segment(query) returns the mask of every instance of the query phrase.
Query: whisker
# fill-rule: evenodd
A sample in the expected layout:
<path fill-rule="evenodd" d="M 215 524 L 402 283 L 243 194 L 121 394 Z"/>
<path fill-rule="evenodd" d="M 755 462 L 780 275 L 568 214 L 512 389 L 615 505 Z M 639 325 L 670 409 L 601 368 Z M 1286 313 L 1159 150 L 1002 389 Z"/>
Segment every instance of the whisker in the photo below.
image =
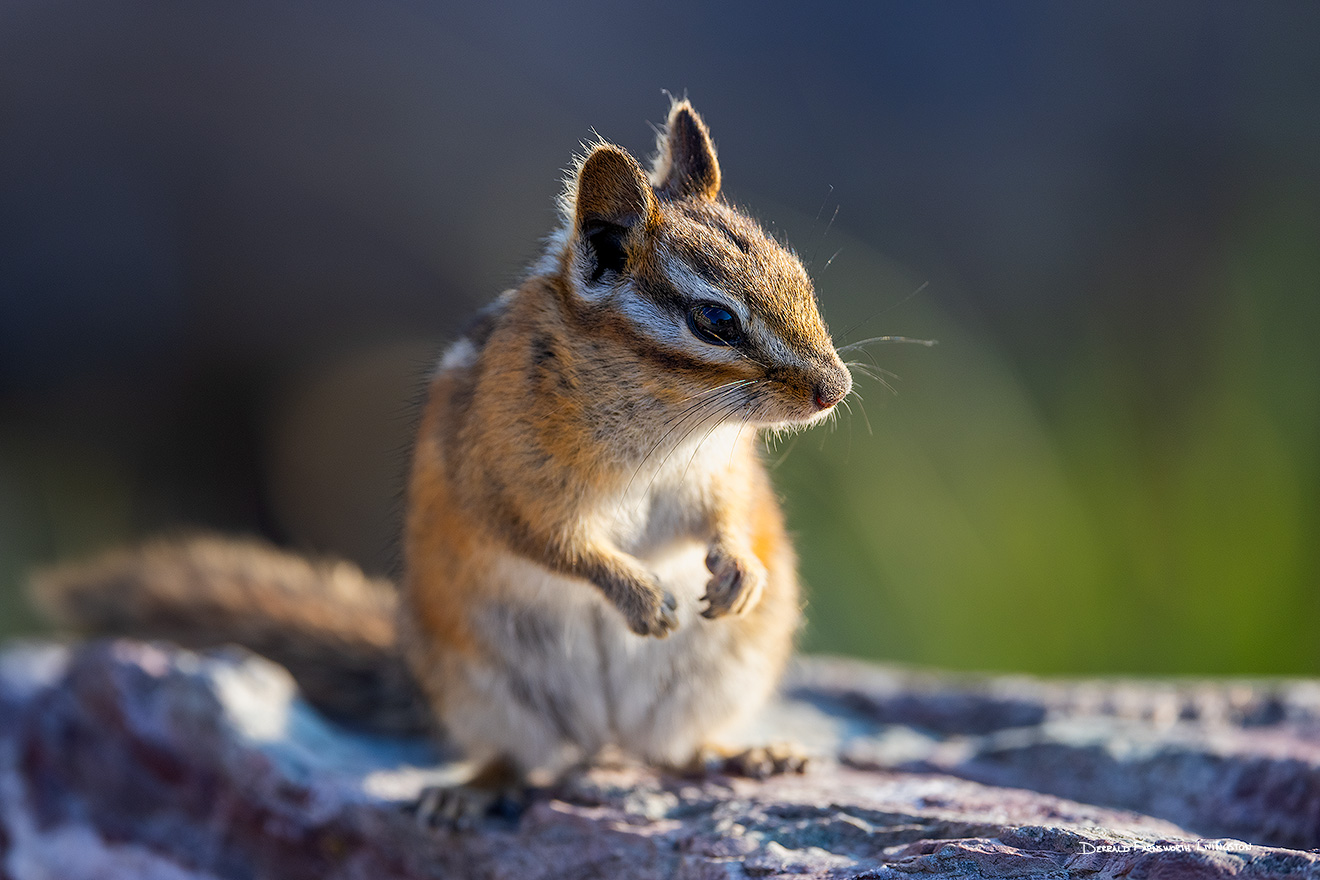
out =
<path fill-rule="evenodd" d="M 771 472 L 775 471 L 787 458 L 803 435 L 798 432 L 792 439 L 785 450 L 773 464 L 768 468 Z"/>
<path fill-rule="evenodd" d="M 737 355 L 764 369 L 769 370 L 769 366 L 740 350 L 736 347 L 731 347 L 731 350 Z"/>
<path fill-rule="evenodd" d="M 717 403 L 726 396 L 730 396 L 755 380 L 738 380 L 692 395 L 697 400 L 675 416 L 671 416 L 662 426 L 669 428 L 647 451 L 638 464 L 630 478 L 622 497 L 626 498 L 629 494 L 636 477 L 658 449 L 690 418 L 701 413 L 702 408 L 709 404 Z"/>
<path fill-rule="evenodd" d="M 834 186 L 832 184 L 828 184 L 828 192 L 823 200 L 813 221 L 813 225 L 818 222 L 823 210 L 834 190 Z"/>
<path fill-rule="evenodd" d="M 736 407 L 731 405 L 731 401 L 723 400 L 715 411 L 707 414 L 695 422 L 671 448 L 653 472 L 645 494 L 649 494 L 651 487 L 658 476 L 674 453 L 683 446 L 692 435 L 703 427 L 709 419 L 713 423 L 700 443 L 695 445 L 692 456 L 684 470 L 684 475 L 701 446 L 714 430 L 725 421 L 729 413 L 733 412 Z"/>
<path fill-rule="evenodd" d="M 841 205 L 837 205 L 832 215 L 830 220 L 827 224 L 826 228 L 821 237 L 822 241 L 826 237 L 839 213 Z"/>
<path fill-rule="evenodd" d="M 867 376 L 877 382 L 894 396 L 898 396 L 898 392 L 896 388 L 882 377 L 871 373 L 866 373 Z"/>
<path fill-rule="evenodd" d="M 754 380 L 733 380 L 711 388 L 703 390 L 695 394 L 676 402 L 676 405 L 681 404 L 712 393 L 727 388 L 743 383 L 749 382 Z"/>
<path fill-rule="evenodd" d="M 713 416 L 718 416 L 721 410 L 717 409 L 713 412 L 698 413 L 693 421 L 687 426 L 679 437 L 668 449 L 661 460 L 652 470 L 651 476 L 638 501 L 641 505 L 649 494 L 659 474 L 664 468 L 670 458 L 684 443 L 691 434 Z M 654 446 L 640 465 L 634 475 L 649 462 L 656 449 Z M 624 492 L 625 499 L 631 486 L 631 479 L 629 486 Z"/>
<path fill-rule="evenodd" d="M 902 343 L 917 344 L 926 347 L 932 347 L 938 344 L 938 340 L 930 339 L 923 339 L 911 337 L 887 335 L 868 338 L 837 348 L 837 352 L 842 353 L 870 344 L 879 343 Z"/>
<path fill-rule="evenodd" d="M 870 367 L 866 365 L 856 364 L 849 364 L 849 366 L 857 372 L 867 377 L 878 381 L 882 380 L 882 376 L 877 373 Z M 897 378 L 895 375 L 893 378 Z"/>
<path fill-rule="evenodd" d="M 869 316 L 855 323 L 845 330 L 841 335 L 845 337 L 854 330 L 876 318 L 904 304 L 921 293 L 929 286 L 930 282 L 926 281 L 898 302 L 884 306 Z"/>
<path fill-rule="evenodd" d="M 753 405 L 749 402 L 744 411 L 745 413 L 733 443 L 730 447 L 730 453 L 728 463 L 728 467 L 732 468 L 732 458 L 740 442 L 742 433 L 749 423 L 753 410 Z"/>
<path fill-rule="evenodd" d="M 899 379 L 898 375 L 881 367 L 873 362 L 868 363 L 857 361 L 847 361 L 845 365 L 859 370 L 865 372 L 875 378 L 875 373 L 878 372 L 890 378 Z"/>
<path fill-rule="evenodd" d="M 845 451 L 845 464 L 850 463 L 853 438 L 852 420 L 851 418 L 846 421 L 847 427 L 847 433 L 848 439 Z M 833 411 L 837 416 L 837 408 Z"/>
<path fill-rule="evenodd" d="M 868 432 L 868 436 L 875 436 L 867 414 L 864 407 L 864 402 L 862 396 L 858 393 L 853 391 L 858 400 L 861 413 Z M 850 405 L 848 411 L 851 416 L 852 413 Z M 840 402 L 847 403 L 846 399 Z"/>
<path fill-rule="evenodd" d="M 713 404 L 714 408 L 712 412 L 700 414 L 670 447 L 665 456 L 654 469 L 642 497 L 648 495 L 655 480 L 668 462 L 669 458 L 682 447 L 689 437 L 704 426 L 708 420 L 715 419 L 706 437 L 731 413 L 737 410 L 737 405 L 734 396 L 745 385 L 750 384 L 755 380 L 742 380 L 737 386 L 726 389 L 717 396 L 702 403 Z M 649 461 L 659 444 L 650 450 L 634 475 Z M 665 435 L 673 434 L 673 428 Z M 629 481 L 629 491 L 633 480 Z M 629 493 L 626 489 L 624 497 Z"/>
<path fill-rule="evenodd" d="M 895 374 L 882 368 L 858 362 L 847 362 L 849 366 L 866 376 L 878 382 L 892 394 L 898 396 L 897 390 L 885 377 L 890 377 L 898 381 L 899 377 Z"/>
<path fill-rule="evenodd" d="M 749 380 L 736 380 L 712 388 L 706 389 L 677 402 L 678 405 L 695 401 L 684 409 L 668 418 L 663 422 L 661 427 L 667 427 L 680 420 L 695 409 L 699 408 L 710 398 L 729 388 L 736 386 L 740 382 L 751 381 Z"/>
<path fill-rule="evenodd" d="M 753 381 L 754 380 L 737 380 L 699 393 L 687 399 L 696 401 L 679 413 L 670 417 L 661 426 L 668 427 L 679 421 L 691 413 L 729 393 Z M 664 442 L 668 435 L 668 433 L 660 438 L 656 445 Z"/>
<path fill-rule="evenodd" d="M 727 408 L 721 414 L 722 418 L 716 421 L 707 431 L 700 442 L 695 445 L 693 452 L 684 468 L 680 481 L 685 480 L 688 472 L 695 458 L 700 452 L 706 442 L 717 428 L 727 420 L 727 416 L 738 410 L 735 408 Z"/>

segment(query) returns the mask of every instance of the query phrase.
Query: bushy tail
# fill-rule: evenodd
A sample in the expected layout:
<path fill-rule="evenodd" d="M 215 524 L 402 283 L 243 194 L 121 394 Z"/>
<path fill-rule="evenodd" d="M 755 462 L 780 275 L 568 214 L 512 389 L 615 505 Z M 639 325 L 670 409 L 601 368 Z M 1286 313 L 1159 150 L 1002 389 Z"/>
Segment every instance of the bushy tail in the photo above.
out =
<path fill-rule="evenodd" d="M 56 624 L 84 633 L 169 640 L 194 649 L 237 643 L 287 667 L 311 702 L 337 719 L 383 731 L 419 731 L 427 726 L 427 716 L 398 646 L 395 619 L 397 593 L 391 582 L 367 577 L 354 564 L 338 561 L 314 562 L 255 541 L 199 537 L 182 540 L 158 540 L 136 548 L 113 551 L 87 562 L 67 564 L 37 572 L 30 583 L 33 600 Z"/>

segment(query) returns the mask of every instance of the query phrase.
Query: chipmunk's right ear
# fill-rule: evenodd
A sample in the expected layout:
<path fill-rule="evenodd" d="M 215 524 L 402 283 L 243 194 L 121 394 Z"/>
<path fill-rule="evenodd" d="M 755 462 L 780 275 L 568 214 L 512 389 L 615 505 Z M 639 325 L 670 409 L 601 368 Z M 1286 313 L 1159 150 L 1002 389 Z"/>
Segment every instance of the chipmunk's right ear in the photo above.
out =
<path fill-rule="evenodd" d="M 652 172 L 652 179 L 657 190 L 667 197 L 679 198 L 694 197 L 712 200 L 718 196 L 721 183 L 721 173 L 715 149 L 705 124 L 686 98 L 672 104 L 665 129 L 659 133 L 657 154 Z"/>
<path fill-rule="evenodd" d="M 575 235 L 589 248 L 594 262 L 590 272 L 590 281 L 597 282 L 608 272 L 622 273 L 627 265 L 629 249 L 637 240 L 636 233 L 648 231 L 660 220 L 658 203 L 648 179 L 637 161 L 623 149 L 609 144 L 603 144 L 595 147 L 578 169 L 572 196 Z"/>

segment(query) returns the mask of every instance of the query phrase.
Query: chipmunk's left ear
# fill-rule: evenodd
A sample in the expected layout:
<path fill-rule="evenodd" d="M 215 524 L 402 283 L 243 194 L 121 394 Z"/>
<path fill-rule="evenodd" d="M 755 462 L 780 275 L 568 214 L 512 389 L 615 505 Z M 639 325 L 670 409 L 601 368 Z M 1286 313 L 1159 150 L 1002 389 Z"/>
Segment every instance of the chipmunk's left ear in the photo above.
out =
<path fill-rule="evenodd" d="M 673 198 L 692 196 L 713 200 L 719 193 L 721 176 L 715 149 L 705 123 L 685 98 L 672 104 L 665 129 L 658 138 L 658 151 L 651 174 L 651 182 L 662 195 Z"/>

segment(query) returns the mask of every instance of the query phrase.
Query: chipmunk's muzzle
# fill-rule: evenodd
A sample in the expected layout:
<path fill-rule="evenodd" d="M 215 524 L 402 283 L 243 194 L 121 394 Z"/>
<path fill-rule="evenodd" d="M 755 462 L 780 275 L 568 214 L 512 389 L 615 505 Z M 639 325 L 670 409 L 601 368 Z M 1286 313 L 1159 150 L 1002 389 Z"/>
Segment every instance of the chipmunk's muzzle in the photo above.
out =
<path fill-rule="evenodd" d="M 828 413 L 850 393 L 852 388 L 852 377 L 846 366 L 840 361 L 831 362 L 822 358 L 809 366 L 782 373 L 774 377 L 776 383 L 781 385 L 785 393 L 779 400 L 782 415 L 772 416 L 767 420 L 771 424 L 778 422 L 802 425 L 814 424 L 827 417 Z"/>
<path fill-rule="evenodd" d="M 822 410 L 828 410 L 845 398 L 851 390 L 851 376 L 847 369 L 841 365 L 838 369 L 827 374 L 817 381 L 814 394 L 814 403 Z"/>
<path fill-rule="evenodd" d="M 836 363 L 830 364 L 816 377 L 816 391 L 814 395 L 816 406 L 822 410 L 830 409 L 839 401 L 843 400 L 853 388 L 853 376 L 841 362 L 836 358 Z"/>

